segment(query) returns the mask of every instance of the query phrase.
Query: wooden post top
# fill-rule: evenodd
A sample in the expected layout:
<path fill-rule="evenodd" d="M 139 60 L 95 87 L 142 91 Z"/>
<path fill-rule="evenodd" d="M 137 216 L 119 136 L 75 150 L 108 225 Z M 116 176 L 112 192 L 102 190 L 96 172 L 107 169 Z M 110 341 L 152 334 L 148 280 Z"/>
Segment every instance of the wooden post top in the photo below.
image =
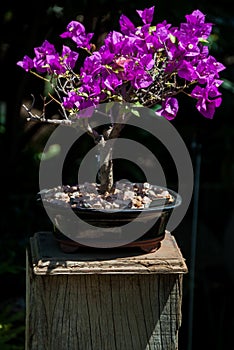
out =
<path fill-rule="evenodd" d="M 50 232 L 37 232 L 30 239 L 32 266 L 34 274 L 38 275 L 81 274 L 170 274 L 175 273 L 179 274 L 188 272 L 184 259 L 174 237 L 167 231 L 160 248 L 153 253 L 143 253 L 139 250 L 131 248 L 121 248 L 105 249 L 85 248 L 75 253 L 65 253 L 61 251 L 52 233 Z"/>

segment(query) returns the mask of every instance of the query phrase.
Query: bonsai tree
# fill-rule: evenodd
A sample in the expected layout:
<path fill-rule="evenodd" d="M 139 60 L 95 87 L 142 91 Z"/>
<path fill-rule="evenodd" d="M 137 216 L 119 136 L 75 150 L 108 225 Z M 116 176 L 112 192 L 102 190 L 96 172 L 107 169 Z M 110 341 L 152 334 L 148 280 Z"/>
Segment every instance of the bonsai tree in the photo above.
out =
<path fill-rule="evenodd" d="M 112 31 L 108 33 L 100 47 L 96 48 L 92 41 L 93 33 L 87 33 L 83 24 L 77 21 L 71 21 L 67 26 L 66 31 L 59 36 L 77 47 L 75 51 L 67 45 L 63 45 L 62 52 L 58 52 L 53 44 L 46 40 L 38 47 L 34 49 L 35 57 L 31 58 L 26 55 L 17 65 L 46 82 L 50 87 L 49 93 L 44 99 L 44 108 L 40 115 L 33 113 L 34 97 L 31 107 L 23 105 L 28 114 L 27 121 L 36 121 L 48 123 L 70 125 L 80 123 L 93 138 L 103 151 L 103 165 L 100 170 L 100 189 L 102 193 L 110 192 L 113 186 L 113 167 L 111 153 L 111 149 L 105 150 L 107 140 L 118 138 L 124 125 L 120 119 L 114 120 L 110 109 L 106 111 L 110 119 L 109 127 L 101 133 L 90 125 L 90 119 L 98 105 L 109 102 L 128 103 L 153 109 L 157 115 L 170 120 L 175 118 L 179 109 L 178 94 L 185 94 L 194 101 L 195 106 L 202 116 L 212 119 L 215 113 L 216 108 L 220 106 L 222 98 L 219 88 L 222 82 L 218 74 L 226 67 L 209 54 L 209 39 L 212 29 L 212 24 L 205 21 L 205 15 L 197 9 L 185 17 L 185 22 L 175 27 L 165 21 L 153 24 L 154 6 L 137 12 L 142 22 L 142 26 L 135 26 L 129 18 L 122 14 L 119 21 L 120 31 Z M 57 104 L 60 114 L 59 119 L 50 119 L 47 115 L 47 105 L 52 102 Z"/>

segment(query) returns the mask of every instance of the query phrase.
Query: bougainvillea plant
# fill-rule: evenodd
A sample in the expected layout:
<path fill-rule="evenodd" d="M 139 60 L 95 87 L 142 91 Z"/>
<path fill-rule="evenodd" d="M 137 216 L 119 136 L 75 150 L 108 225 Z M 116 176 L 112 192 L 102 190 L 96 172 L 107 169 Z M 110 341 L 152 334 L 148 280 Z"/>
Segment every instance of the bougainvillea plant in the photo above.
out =
<path fill-rule="evenodd" d="M 93 136 L 95 141 L 105 144 L 106 139 L 118 137 L 121 128 L 118 123 L 111 124 L 107 132 L 103 135 L 97 135 L 97 131 L 93 130 L 89 124 L 90 113 L 82 114 L 81 111 L 93 106 L 95 107 L 102 103 L 113 102 L 125 102 L 154 109 L 157 114 L 170 120 L 174 119 L 178 112 L 179 106 L 177 95 L 185 94 L 193 100 L 196 107 L 203 117 L 212 119 L 216 109 L 222 103 L 222 95 L 219 89 L 222 83 L 219 74 L 225 67 L 209 53 L 209 39 L 212 29 L 212 23 L 206 23 L 205 16 L 199 9 L 185 16 L 185 21 L 175 28 L 165 20 L 161 23 L 153 24 L 154 6 L 137 12 L 142 22 L 142 26 L 135 26 L 129 18 L 122 14 L 119 21 L 120 31 L 112 31 L 106 35 L 102 45 L 98 48 L 92 43 L 93 33 L 87 33 L 83 24 L 77 21 L 72 21 L 68 24 L 65 32 L 59 36 L 67 41 L 71 40 L 77 48 L 76 52 L 64 44 L 61 53 L 57 52 L 55 46 L 45 39 L 41 46 L 34 49 L 35 57 L 24 56 L 22 61 L 17 62 L 18 66 L 44 80 L 51 86 L 51 91 L 44 101 L 45 107 L 50 100 L 57 103 L 61 113 L 61 119 L 48 119 L 45 108 L 40 116 L 32 112 L 32 107 L 23 106 L 28 114 L 28 120 L 70 125 L 80 119 L 86 119 L 87 132 Z M 112 180 L 110 176 L 111 166 L 109 162 L 103 170 L 101 182 L 106 189 L 112 187 Z M 80 63 L 80 49 L 85 52 L 85 59 Z"/>

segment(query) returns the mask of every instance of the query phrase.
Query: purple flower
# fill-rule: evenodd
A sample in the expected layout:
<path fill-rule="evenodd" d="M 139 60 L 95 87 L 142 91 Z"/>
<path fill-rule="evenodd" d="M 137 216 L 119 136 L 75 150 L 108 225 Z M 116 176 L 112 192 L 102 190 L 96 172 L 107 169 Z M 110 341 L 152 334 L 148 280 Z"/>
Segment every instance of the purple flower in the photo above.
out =
<path fill-rule="evenodd" d="M 58 58 L 59 56 L 55 49 L 54 45 L 45 40 L 41 46 L 34 49 L 35 54 L 35 58 L 33 60 L 34 64 L 34 68 L 40 73 L 44 73 L 50 70 L 50 67 L 49 62 L 50 62 L 54 61 L 54 67 L 55 66 L 57 66 L 57 62 L 55 62 Z"/>
<path fill-rule="evenodd" d="M 100 73 L 100 72 L 102 68 L 102 57 L 99 52 L 94 52 L 93 55 L 86 57 L 83 66 L 80 71 L 81 75 L 91 74 L 94 75 Z"/>
<path fill-rule="evenodd" d="M 207 39 L 211 32 L 212 28 L 212 24 L 210 23 L 205 23 L 205 15 L 199 10 L 194 10 L 191 15 L 186 15 L 185 17 L 187 21 L 187 23 L 182 23 L 180 27 L 181 31 L 186 33 L 188 36 L 200 38 Z"/>
<path fill-rule="evenodd" d="M 162 105 L 157 113 L 170 120 L 174 119 L 177 114 L 179 106 L 176 95 L 184 93 L 196 100 L 196 107 L 201 114 L 208 118 L 212 118 L 216 108 L 220 106 L 221 100 L 221 94 L 218 89 L 222 82 L 218 75 L 226 67 L 209 54 L 208 38 L 212 29 L 212 23 L 205 23 L 205 16 L 201 11 L 197 10 L 185 16 L 185 22 L 181 23 L 178 27 L 174 27 L 165 20 L 153 26 L 154 6 L 142 10 L 136 10 L 142 21 L 142 26 L 137 27 L 129 18 L 122 14 L 119 21 L 120 31 L 112 31 L 107 34 L 99 50 L 90 42 L 94 33 L 87 33 L 83 24 L 77 21 L 71 21 L 67 26 L 65 32 L 60 35 L 61 38 L 69 38 L 76 43 L 77 48 L 84 48 L 86 55 L 82 61 L 77 63 L 79 56 L 78 52 L 72 50 L 67 46 L 63 46 L 62 53 L 58 53 L 52 44 L 45 40 L 41 46 L 34 49 L 35 55 L 33 59 L 27 56 L 16 64 L 28 72 L 40 74 L 46 73 L 53 78 L 48 80 L 52 84 L 58 99 L 72 116 L 87 107 L 91 107 L 107 101 L 125 101 L 149 106 Z"/>
<path fill-rule="evenodd" d="M 58 53 L 57 53 L 53 55 L 47 55 L 46 58 L 47 65 L 46 69 L 49 73 L 52 72 L 58 75 L 61 74 L 65 73 L 66 69 L 63 66 L 60 61 L 60 58 Z"/>
<path fill-rule="evenodd" d="M 108 64 L 113 63 L 113 62 L 115 55 L 114 53 L 111 53 L 107 47 L 103 45 L 99 50 L 99 54 L 101 55 L 102 63 L 104 64 Z M 93 54 L 95 54 L 94 52 Z"/>
<path fill-rule="evenodd" d="M 178 76 L 181 78 L 185 79 L 189 81 L 192 81 L 196 79 L 197 77 L 196 71 L 194 67 L 191 63 L 184 60 L 179 64 L 178 65 Z"/>
<path fill-rule="evenodd" d="M 171 120 L 175 118 L 177 114 L 179 108 L 178 101 L 176 98 L 172 97 L 167 97 L 162 103 L 162 108 L 156 111 L 157 114 L 164 117 L 169 120 Z"/>
<path fill-rule="evenodd" d="M 84 100 L 81 104 L 80 102 L 79 108 L 80 110 L 78 115 L 77 113 L 77 118 L 89 118 L 93 115 L 94 109 L 94 107 L 97 105 L 91 100 Z"/>
<path fill-rule="evenodd" d="M 78 108 L 80 103 L 83 99 L 83 97 L 79 96 L 75 91 L 71 91 L 70 93 L 69 91 L 67 96 L 63 98 L 63 105 L 66 109 L 70 110 L 78 106 Z"/>
<path fill-rule="evenodd" d="M 141 18 L 144 24 L 151 24 L 152 20 L 153 20 L 154 10 L 155 7 L 153 5 L 151 8 L 147 8 L 142 11 L 143 10 L 137 10 L 137 12 Z"/>
<path fill-rule="evenodd" d="M 116 87 L 120 86 L 122 84 L 122 80 L 117 77 L 116 74 L 112 73 L 113 74 L 108 75 L 104 81 L 104 84 L 106 88 L 110 91 L 115 92 Z"/>
<path fill-rule="evenodd" d="M 145 69 L 149 71 L 150 70 L 153 68 L 154 64 L 154 60 L 152 56 L 152 54 L 145 54 L 140 57 L 139 56 L 139 61 L 142 66 L 146 68 Z"/>
<path fill-rule="evenodd" d="M 129 18 L 124 15 L 121 15 L 120 18 L 119 22 L 121 30 L 122 33 L 128 35 L 133 34 L 131 33 L 135 33 L 135 29 L 136 30 L 134 25 L 129 19 Z"/>
<path fill-rule="evenodd" d="M 59 36 L 62 38 L 71 38 L 72 40 L 77 37 L 81 35 L 85 35 L 85 27 L 79 22 L 75 21 L 71 21 L 66 27 L 67 31 L 66 31 Z"/>
<path fill-rule="evenodd" d="M 161 49 L 165 47 L 165 43 L 168 39 L 170 34 L 170 24 L 167 24 L 166 20 L 161 23 L 157 24 L 155 31 L 152 32 L 152 35 L 151 35 L 146 38 L 147 44 L 147 46 L 155 51 L 159 49 Z"/>
<path fill-rule="evenodd" d="M 104 41 L 106 47 L 110 53 L 120 53 L 123 47 L 124 35 L 116 31 L 112 31 L 114 32 L 110 32 L 105 39 L 105 43 Z"/>
<path fill-rule="evenodd" d="M 212 84 L 205 87 L 197 86 L 192 90 L 191 96 L 197 100 L 196 109 L 205 117 L 211 119 L 213 118 L 215 112 L 215 108 L 220 106 L 220 105 L 222 101 L 221 95 L 216 85 Z"/>
<path fill-rule="evenodd" d="M 224 65 L 221 63 L 216 61 L 216 60 L 213 56 L 209 56 L 209 57 L 198 62 L 197 69 L 197 74 L 198 82 L 202 84 L 211 79 L 212 78 L 218 78 L 219 76 L 219 72 L 225 69 Z"/>
<path fill-rule="evenodd" d="M 79 54 L 77 52 L 73 51 L 67 46 L 63 46 L 62 55 L 63 56 L 61 56 L 65 66 L 69 68 L 74 69 L 76 62 L 79 56 Z"/>
<path fill-rule="evenodd" d="M 34 66 L 33 60 L 29 57 L 26 55 L 25 55 L 22 61 L 18 61 L 17 64 L 19 66 L 25 70 L 27 72 L 31 70 Z"/>
<path fill-rule="evenodd" d="M 93 113 L 94 113 L 95 107 L 92 103 L 93 102 L 86 101 L 84 103 L 83 101 L 82 107 L 80 111 L 77 115 L 78 120 L 80 118 L 88 118 L 92 117 Z"/>
<path fill-rule="evenodd" d="M 134 76 L 134 78 L 132 81 L 132 86 L 137 89 L 147 88 L 152 84 L 153 80 L 150 74 L 149 74 L 142 69 L 136 69 Z"/>
<path fill-rule="evenodd" d="M 90 41 L 92 38 L 93 37 L 93 33 L 90 33 L 86 34 L 85 28 L 80 22 L 76 21 L 71 21 L 67 26 L 67 31 L 66 31 L 59 36 L 62 38 L 71 38 L 76 44 L 78 48 L 80 47 L 90 49 Z"/>

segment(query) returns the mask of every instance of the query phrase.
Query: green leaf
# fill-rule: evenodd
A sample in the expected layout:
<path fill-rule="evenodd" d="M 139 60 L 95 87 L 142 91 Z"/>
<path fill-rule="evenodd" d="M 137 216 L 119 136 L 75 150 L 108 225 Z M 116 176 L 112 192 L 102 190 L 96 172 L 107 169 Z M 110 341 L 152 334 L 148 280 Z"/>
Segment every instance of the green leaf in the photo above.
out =
<path fill-rule="evenodd" d="M 234 93 L 234 83 L 229 80 L 225 79 L 223 79 L 222 88 L 223 88 L 231 92 L 232 93 Z"/>
<path fill-rule="evenodd" d="M 175 36 L 170 33 L 169 36 L 172 43 L 175 44 L 177 39 L 176 38 Z"/>
<path fill-rule="evenodd" d="M 140 117 L 140 114 L 138 110 L 136 109 L 131 109 L 131 113 L 137 117 Z"/>
<path fill-rule="evenodd" d="M 209 41 L 203 38 L 199 38 L 199 42 L 204 46 L 209 46 L 210 42 L 209 44 Z"/>
<path fill-rule="evenodd" d="M 149 108 L 155 112 L 161 108 L 162 106 L 159 104 L 154 105 L 153 107 Z"/>
<path fill-rule="evenodd" d="M 61 148 L 59 144 L 52 144 L 54 145 L 50 145 L 48 151 L 46 152 L 44 152 L 37 154 L 37 158 L 41 160 L 47 160 L 52 158 L 56 156 L 60 153 Z"/>

